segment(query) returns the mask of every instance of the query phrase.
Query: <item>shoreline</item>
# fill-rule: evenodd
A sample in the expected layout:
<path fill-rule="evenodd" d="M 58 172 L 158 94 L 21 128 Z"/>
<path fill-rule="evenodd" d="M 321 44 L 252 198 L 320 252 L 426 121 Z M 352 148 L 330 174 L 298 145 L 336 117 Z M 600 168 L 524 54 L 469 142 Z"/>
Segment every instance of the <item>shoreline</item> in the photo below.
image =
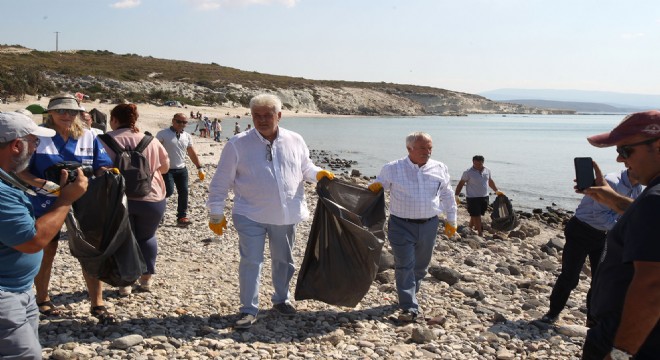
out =
<path fill-rule="evenodd" d="M 215 117 L 223 120 L 223 139 L 229 137 L 233 134 L 233 121 L 245 122 L 245 119 L 250 118 L 248 108 L 212 107 L 186 107 L 182 108 L 139 103 L 137 105 L 140 116 L 138 120 L 138 127 L 142 132 L 148 131 L 154 134 L 170 125 L 172 117 L 175 113 L 183 113 L 188 117 L 191 110 L 195 113 L 198 111 L 211 119 Z M 204 166 L 216 166 L 225 140 L 219 143 L 209 138 L 202 138 L 197 135 L 193 137 L 196 150 Z M 368 177 L 373 178 L 378 174 L 365 174 L 360 168 L 359 164 L 351 164 L 351 160 L 326 149 L 309 148 L 311 153 L 323 154 L 338 163 L 350 164 L 350 167 L 330 167 L 327 163 L 319 162 L 320 166 L 326 166 L 335 173 L 345 172 L 350 175 L 355 169 L 361 173 L 360 177 Z M 39 104 L 46 108 L 49 98 L 44 97 L 39 100 L 34 96 L 27 95 L 23 101 L 16 101 L 9 104 L 0 103 L 0 111 L 14 111 L 18 109 L 23 109 L 32 104 Z M 330 118 L 363 117 L 368 118 L 368 116 L 338 115 L 333 115 L 317 113 L 308 113 L 282 110 L 284 122 L 287 118 Z M 88 111 L 96 108 L 109 116 L 111 109 L 117 104 L 101 103 L 97 100 L 92 102 L 84 102 L 80 104 Z M 545 211 L 549 208 L 562 211 L 569 212 L 574 209 L 565 209 L 545 203 L 540 198 L 535 205 L 522 207 L 517 211 L 531 212 L 536 209 L 541 209 Z M 42 115 L 32 115 L 34 121 L 40 123 Z M 512 203 L 516 206 L 515 198 L 511 198 Z"/>
<path fill-rule="evenodd" d="M 582 280 L 572 294 L 568 305 L 556 326 L 544 326 L 535 322 L 546 311 L 550 292 L 561 264 L 562 223 L 565 219 L 556 214 L 530 214 L 513 232 L 490 231 L 490 220 L 486 215 L 484 237 L 478 236 L 467 228 L 469 217 L 464 205 L 459 205 L 458 236 L 448 239 L 439 231 L 429 273 L 422 283 L 419 298 L 424 320 L 403 327 L 389 319 L 397 304 L 393 264 L 387 239 L 383 248 L 380 272 L 362 301 L 354 308 L 338 307 L 312 300 L 293 301 L 299 313 L 286 320 L 270 310 L 272 291 L 269 255 L 267 250 L 259 289 L 260 311 L 257 323 L 247 331 L 232 329 L 240 307 L 238 292 L 238 270 L 240 259 L 237 234 L 230 216 L 226 233 L 218 238 L 208 230 L 206 203 L 209 183 L 215 171 L 222 144 L 195 136 L 195 146 L 207 172 L 206 181 L 190 178 L 189 216 L 193 223 L 187 228 L 176 227 L 176 196 L 168 198 L 165 219 L 157 231 L 159 251 L 151 293 L 135 291 L 123 298 L 114 287 L 104 286 L 104 302 L 117 316 L 118 324 L 104 326 L 89 314 L 89 303 L 77 259 L 71 256 L 66 241 L 60 244 L 53 268 L 50 291 L 53 302 L 63 310 L 63 316 L 41 319 L 39 333 L 44 359 L 210 359 L 247 358 L 325 358 L 340 359 L 387 358 L 518 359 L 523 358 L 578 359 L 586 329 L 582 309 L 590 282 Z M 176 109 L 138 104 L 140 130 L 158 131 L 169 123 Z M 312 216 L 297 225 L 293 256 L 296 270 L 290 288 L 292 299 L 313 220 Z M 318 199 L 313 184 L 304 184 L 307 206 L 313 214 Z M 347 177 L 342 179 L 366 187 L 367 180 Z M 18 103 L 0 105 L 0 111 L 15 111 Z M 115 105 L 101 104 L 100 110 L 107 112 Z M 189 174 L 195 174 L 195 167 L 188 161 Z"/>

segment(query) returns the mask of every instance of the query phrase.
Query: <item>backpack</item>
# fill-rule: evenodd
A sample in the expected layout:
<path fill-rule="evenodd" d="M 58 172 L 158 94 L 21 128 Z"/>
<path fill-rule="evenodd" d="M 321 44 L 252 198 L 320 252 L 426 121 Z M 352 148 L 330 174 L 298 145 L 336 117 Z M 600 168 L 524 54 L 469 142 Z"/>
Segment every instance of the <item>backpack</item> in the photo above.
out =
<path fill-rule="evenodd" d="M 113 137 L 108 134 L 103 134 L 98 136 L 102 140 L 116 153 L 115 165 L 119 170 L 120 174 L 125 178 L 125 193 L 127 197 L 141 197 L 145 196 L 150 192 L 152 187 L 151 183 L 154 175 L 150 170 L 150 165 L 148 160 L 142 153 L 153 139 L 153 137 L 146 134 L 134 149 L 126 149 L 120 146 Z"/>

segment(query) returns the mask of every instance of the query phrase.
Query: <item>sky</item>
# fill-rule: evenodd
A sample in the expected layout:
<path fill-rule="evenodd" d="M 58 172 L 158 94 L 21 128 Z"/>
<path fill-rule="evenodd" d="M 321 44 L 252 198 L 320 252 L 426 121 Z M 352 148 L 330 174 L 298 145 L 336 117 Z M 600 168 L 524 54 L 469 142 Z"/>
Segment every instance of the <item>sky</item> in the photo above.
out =
<path fill-rule="evenodd" d="M 64 50 L 106 50 L 119 54 L 131 54 L 222 65 L 249 71 L 322 80 L 364 81 L 422 85 L 470 93 L 506 88 L 591 90 L 660 95 L 660 1 L 656 0 L 19 0 L 0 0 L 0 44 L 19 45 L 43 51 Z"/>

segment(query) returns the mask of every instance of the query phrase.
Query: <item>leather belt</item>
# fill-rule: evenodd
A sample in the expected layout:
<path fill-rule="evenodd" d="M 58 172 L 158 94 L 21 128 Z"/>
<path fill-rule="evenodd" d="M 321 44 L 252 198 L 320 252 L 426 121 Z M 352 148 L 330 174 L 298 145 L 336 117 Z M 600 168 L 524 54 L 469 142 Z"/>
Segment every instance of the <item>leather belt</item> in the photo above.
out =
<path fill-rule="evenodd" d="M 392 215 L 391 216 L 403 221 L 416 224 L 423 224 L 435 218 L 436 217 L 433 217 L 425 219 L 413 219 L 403 218 Z"/>

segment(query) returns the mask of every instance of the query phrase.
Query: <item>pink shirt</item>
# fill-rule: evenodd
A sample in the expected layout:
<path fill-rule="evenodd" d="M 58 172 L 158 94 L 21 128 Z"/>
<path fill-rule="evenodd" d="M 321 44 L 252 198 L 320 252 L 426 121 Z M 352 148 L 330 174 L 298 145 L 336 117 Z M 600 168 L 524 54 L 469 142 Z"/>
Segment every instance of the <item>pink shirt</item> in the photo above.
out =
<path fill-rule="evenodd" d="M 145 196 L 140 198 L 131 198 L 131 200 L 155 202 L 162 201 L 165 197 L 166 193 L 164 180 L 162 174 L 168 172 L 170 167 L 168 154 L 163 146 L 158 140 L 154 138 L 143 152 L 144 156 L 148 159 L 151 170 L 154 174 L 152 181 L 152 185 L 151 192 Z M 123 147 L 128 147 L 135 148 L 144 136 L 142 133 L 134 133 L 127 128 L 107 132 Z M 110 158 L 115 162 L 116 154 L 101 140 Z"/>

